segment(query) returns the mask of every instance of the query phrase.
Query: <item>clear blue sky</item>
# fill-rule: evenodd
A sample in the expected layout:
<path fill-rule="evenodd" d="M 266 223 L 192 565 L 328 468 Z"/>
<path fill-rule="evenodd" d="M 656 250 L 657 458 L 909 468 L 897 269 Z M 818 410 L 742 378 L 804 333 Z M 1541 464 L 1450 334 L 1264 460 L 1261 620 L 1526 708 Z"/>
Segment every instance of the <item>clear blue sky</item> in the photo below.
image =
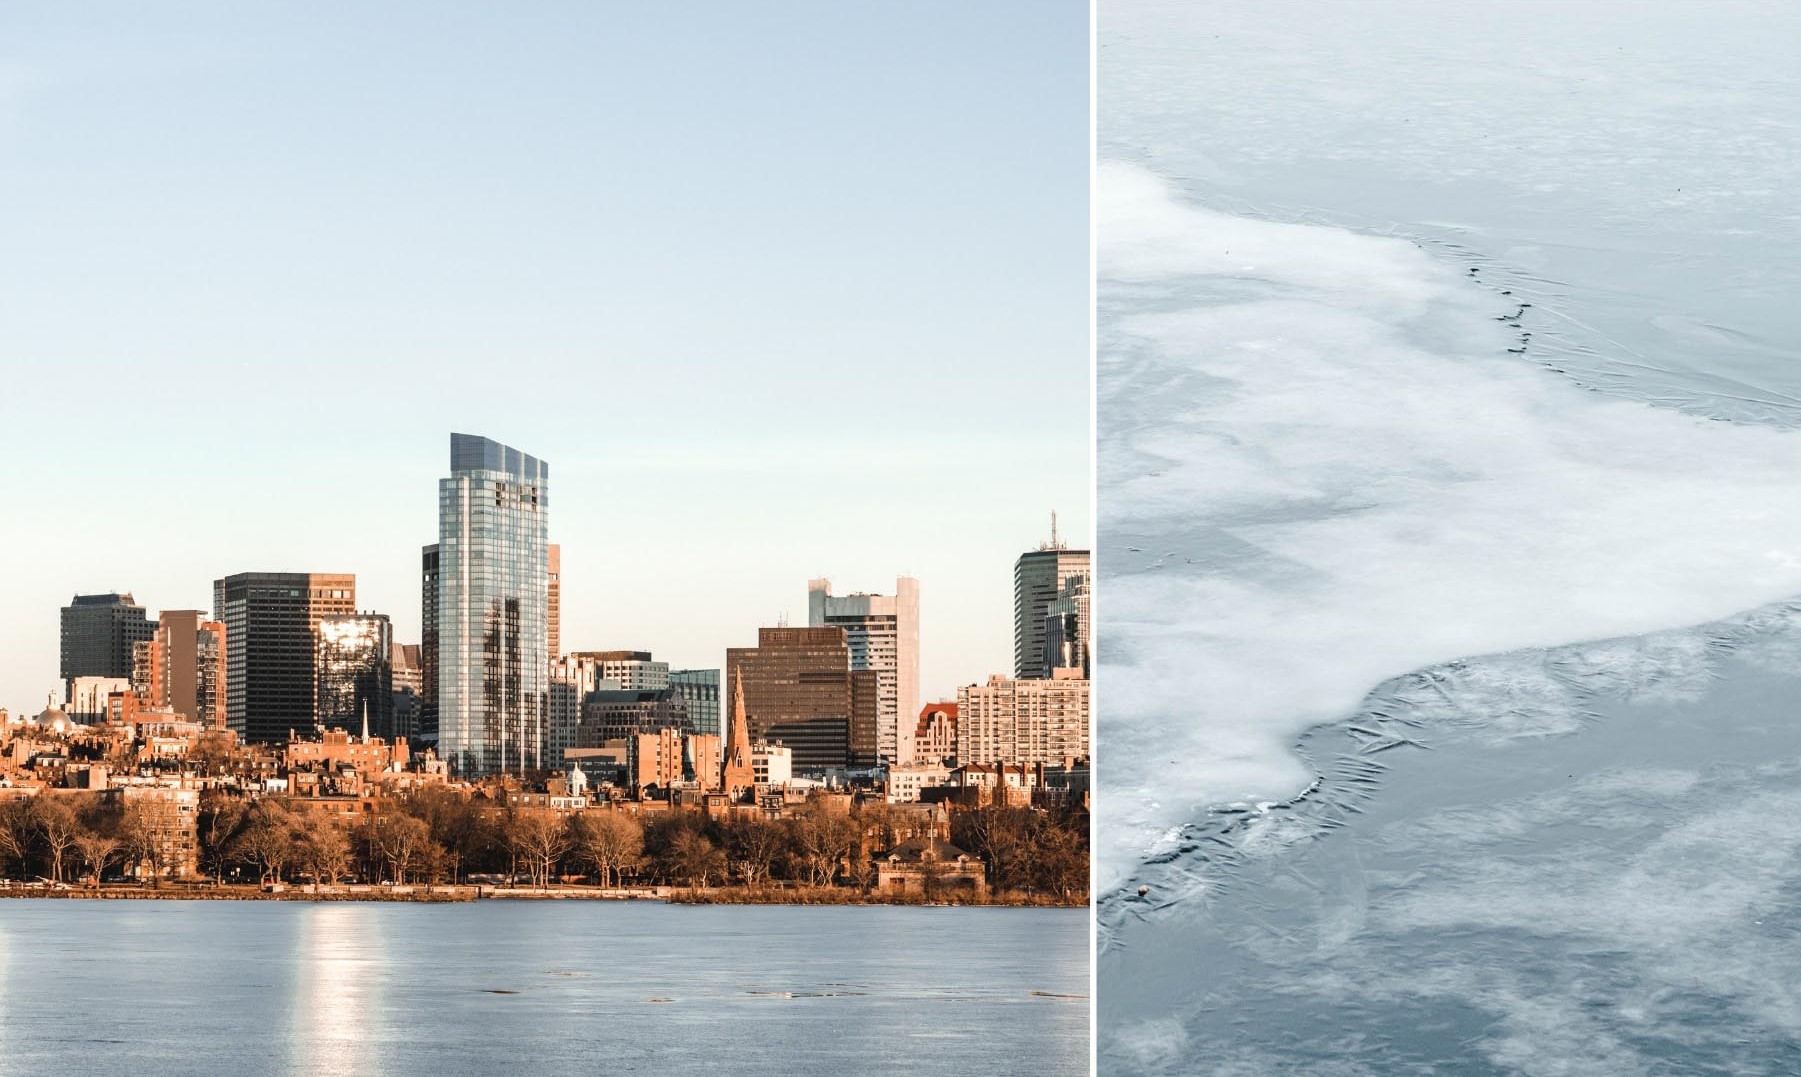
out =
<path fill-rule="evenodd" d="M 392 614 L 400 639 L 418 638 L 418 547 L 435 539 L 436 488 L 453 428 L 510 443 L 551 463 L 553 538 L 563 544 L 565 647 L 644 647 L 681 665 L 715 665 L 783 613 L 804 624 L 806 579 L 827 574 L 843 589 L 890 590 L 897 572 L 921 578 L 926 697 L 1011 667 L 1011 560 L 1042 538 L 1054 507 L 1071 535 L 1088 534 L 1088 5 L 1031 3 L 494 5 L 479 13 L 437 4 L 11 4 L 0 10 L 0 422 L 11 458 L 1 475 L 5 568 L 0 580 L 0 706 L 36 709 L 56 683 L 58 610 L 75 592 L 130 590 L 149 608 L 209 608 L 213 578 L 239 570 L 356 572 L 361 606 Z"/>

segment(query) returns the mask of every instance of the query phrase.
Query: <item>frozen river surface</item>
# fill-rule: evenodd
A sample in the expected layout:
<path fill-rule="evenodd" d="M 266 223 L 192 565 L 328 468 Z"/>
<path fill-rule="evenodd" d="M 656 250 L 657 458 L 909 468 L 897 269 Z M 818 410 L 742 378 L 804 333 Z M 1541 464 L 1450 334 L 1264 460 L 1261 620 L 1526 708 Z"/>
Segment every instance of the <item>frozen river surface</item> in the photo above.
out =
<path fill-rule="evenodd" d="M 1801 12 L 1781 5 L 1666 5 L 1421 3 L 1300 6 L 1278 20 L 1265 5 L 1130 3 L 1102 9 L 1100 482 L 1103 645 L 1100 815 L 1102 1069 L 1117 1072 L 1433 1072 L 1794 1071 L 1794 975 L 1732 956 L 1785 955 L 1798 873 L 1779 802 L 1798 754 L 1791 732 L 1787 598 L 1801 593 L 1801 217 L 1788 190 L 1801 170 Z M 1688 873 L 1660 892 L 1645 885 L 1680 862 Z"/>
<path fill-rule="evenodd" d="M 1083 909 L 675 906 L 657 903 L 497 901 L 452 905 L 362 903 L 0 900 L 0 1073 L 34 1077 L 155 1073 L 357 1075 L 551 1074 L 838 1075 L 851 1073 L 1077 1075 L 1088 1071 L 1088 928 Z"/>

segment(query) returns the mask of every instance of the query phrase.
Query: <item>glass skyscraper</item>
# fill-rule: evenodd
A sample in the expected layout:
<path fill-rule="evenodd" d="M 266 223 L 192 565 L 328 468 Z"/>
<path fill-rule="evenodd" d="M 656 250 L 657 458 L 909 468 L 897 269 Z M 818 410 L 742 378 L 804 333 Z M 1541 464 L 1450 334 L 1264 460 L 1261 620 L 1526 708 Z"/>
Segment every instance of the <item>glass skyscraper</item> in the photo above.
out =
<path fill-rule="evenodd" d="M 315 668 L 317 677 L 316 704 L 319 724 L 356 733 L 366 728 L 371 734 L 391 739 L 394 735 L 390 621 L 386 615 L 365 613 L 322 617 L 317 627 Z"/>
<path fill-rule="evenodd" d="M 543 765 L 544 715 L 548 678 L 547 464 L 485 437 L 451 434 L 451 474 L 440 482 L 440 522 L 437 549 L 437 712 L 439 752 L 462 777 L 538 768 Z"/>

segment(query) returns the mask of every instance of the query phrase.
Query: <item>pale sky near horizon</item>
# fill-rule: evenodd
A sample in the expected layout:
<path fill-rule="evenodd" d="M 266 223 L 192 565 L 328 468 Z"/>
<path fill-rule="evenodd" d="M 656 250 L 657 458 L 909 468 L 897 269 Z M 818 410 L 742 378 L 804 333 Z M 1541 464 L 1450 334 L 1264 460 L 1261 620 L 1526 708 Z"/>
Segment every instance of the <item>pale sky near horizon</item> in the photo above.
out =
<path fill-rule="evenodd" d="M 483 13 L 429 4 L 10 5 L 0 13 L 0 419 L 8 444 L 0 601 L 0 706 L 34 712 L 58 685 L 58 610 L 76 593 L 128 590 L 150 610 L 211 607 L 211 580 L 237 570 L 356 572 L 361 607 L 390 614 L 403 642 L 419 638 L 419 546 L 436 540 L 436 495 L 452 429 L 496 438 L 550 463 L 552 539 L 562 544 L 564 649 L 645 648 L 679 666 L 711 666 L 783 615 L 803 625 L 809 577 L 886 594 L 902 572 L 922 580 L 922 691 L 929 700 L 1011 667 L 1011 563 L 1047 535 L 1051 509 L 1076 545 L 1089 536 L 1088 4 L 1048 3 L 510 5 Z"/>

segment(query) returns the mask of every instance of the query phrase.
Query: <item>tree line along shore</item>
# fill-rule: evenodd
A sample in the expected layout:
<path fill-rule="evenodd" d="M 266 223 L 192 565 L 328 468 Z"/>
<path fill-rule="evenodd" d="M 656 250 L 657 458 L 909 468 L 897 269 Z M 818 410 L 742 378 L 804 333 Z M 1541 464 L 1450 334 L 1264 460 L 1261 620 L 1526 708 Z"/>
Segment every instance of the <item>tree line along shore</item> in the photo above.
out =
<path fill-rule="evenodd" d="M 495 805 L 429 786 L 390 801 L 380 812 L 352 822 L 316 809 L 305 798 L 243 797 L 212 789 L 201 795 L 192 826 L 179 829 L 195 847 L 172 847 L 171 828 L 152 809 L 85 794 L 0 799 L 0 874 L 14 873 L 0 896 L 160 896 L 200 898 L 453 901 L 490 897 L 650 897 L 685 903 L 1086 905 L 1089 857 L 1087 811 L 995 806 L 935 815 L 900 811 L 876 799 L 848 805 L 821 797 L 780 818 L 683 812 L 589 811 L 564 815 Z M 192 878 L 169 880 L 169 861 L 191 861 Z"/>

